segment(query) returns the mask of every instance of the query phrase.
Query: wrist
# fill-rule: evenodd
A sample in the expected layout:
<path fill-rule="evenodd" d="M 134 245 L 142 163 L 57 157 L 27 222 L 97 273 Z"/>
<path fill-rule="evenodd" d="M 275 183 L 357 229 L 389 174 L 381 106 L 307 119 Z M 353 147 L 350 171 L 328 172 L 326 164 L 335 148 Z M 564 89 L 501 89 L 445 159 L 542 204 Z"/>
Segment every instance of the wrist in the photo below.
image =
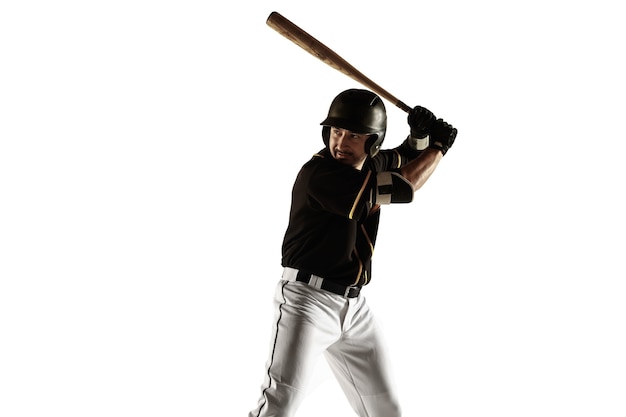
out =
<path fill-rule="evenodd" d="M 435 141 L 429 145 L 430 148 L 438 151 L 441 152 L 442 156 L 445 155 L 445 154 L 447 150 L 443 143 L 440 141 Z"/>
<path fill-rule="evenodd" d="M 412 149 L 419 151 L 421 151 L 429 147 L 429 145 L 430 139 L 428 134 L 425 134 L 425 135 L 421 137 L 417 137 L 413 135 L 413 133 L 407 137 L 407 141 Z"/>

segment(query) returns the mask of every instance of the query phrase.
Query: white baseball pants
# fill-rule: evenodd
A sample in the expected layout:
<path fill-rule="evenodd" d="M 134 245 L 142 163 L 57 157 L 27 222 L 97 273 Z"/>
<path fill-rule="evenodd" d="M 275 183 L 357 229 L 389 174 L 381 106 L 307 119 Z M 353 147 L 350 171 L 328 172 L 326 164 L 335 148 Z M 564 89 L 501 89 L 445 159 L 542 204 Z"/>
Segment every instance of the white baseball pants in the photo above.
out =
<path fill-rule="evenodd" d="M 324 355 L 352 407 L 359 417 L 399 417 L 401 413 L 391 378 L 382 336 L 364 297 L 348 298 L 311 287 L 304 283 L 281 280 L 277 287 L 274 300 L 275 314 L 269 357 L 266 366 L 267 372 L 258 405 L 247 417 L 290 417 L 294 415 L 305 394 L 308 380 L 320 355 Z"/>

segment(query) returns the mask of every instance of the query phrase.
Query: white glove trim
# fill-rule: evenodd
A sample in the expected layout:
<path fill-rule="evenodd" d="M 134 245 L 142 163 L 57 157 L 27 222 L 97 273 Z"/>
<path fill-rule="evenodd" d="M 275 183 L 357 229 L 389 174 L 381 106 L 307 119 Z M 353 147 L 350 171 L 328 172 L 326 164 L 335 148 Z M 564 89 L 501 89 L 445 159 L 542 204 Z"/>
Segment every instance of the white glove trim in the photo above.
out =
<path fill-rule="evenodd" d="M 415 138 L 409 135 L 408 139 L 410 144 L 412 148 L 416 150 L 421 151 L 427 148 L 428 148 L 429 144 L 429 135 L 428 135 L 423 138 Z"/>

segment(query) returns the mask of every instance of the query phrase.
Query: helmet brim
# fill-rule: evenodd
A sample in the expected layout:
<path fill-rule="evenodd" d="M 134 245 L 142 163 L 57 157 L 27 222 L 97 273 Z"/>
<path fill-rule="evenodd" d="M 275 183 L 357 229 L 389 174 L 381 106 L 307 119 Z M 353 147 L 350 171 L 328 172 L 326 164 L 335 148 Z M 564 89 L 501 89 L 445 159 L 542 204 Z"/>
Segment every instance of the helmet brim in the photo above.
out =
<path fill-rule="evenodd" d="M 354 133 L 370 135 L 374 133 L 371 129 L 367 127 L 353 121 L 343 118 L 332 117 L 328 117 L 319 124 L 323 126 L 335 127 L 348 130 Z"/>

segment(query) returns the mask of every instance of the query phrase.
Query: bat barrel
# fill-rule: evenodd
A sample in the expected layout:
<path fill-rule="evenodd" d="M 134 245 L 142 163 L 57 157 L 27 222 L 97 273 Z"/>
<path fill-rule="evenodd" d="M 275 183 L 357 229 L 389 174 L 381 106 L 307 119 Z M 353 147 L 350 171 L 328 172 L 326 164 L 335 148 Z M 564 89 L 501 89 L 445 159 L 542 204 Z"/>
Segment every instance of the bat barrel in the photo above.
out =
<path fill-rule="evenodd" d="M 267 25 L 323 62 L 341 72 L 370 89 L 382 97 L 386 99 L 405 112 L 409 112 L 411 108 L 379 85 L 370 79 L 348 62 L 328 47 L 277 12 L 272 12 L 267 19 Z"/>

